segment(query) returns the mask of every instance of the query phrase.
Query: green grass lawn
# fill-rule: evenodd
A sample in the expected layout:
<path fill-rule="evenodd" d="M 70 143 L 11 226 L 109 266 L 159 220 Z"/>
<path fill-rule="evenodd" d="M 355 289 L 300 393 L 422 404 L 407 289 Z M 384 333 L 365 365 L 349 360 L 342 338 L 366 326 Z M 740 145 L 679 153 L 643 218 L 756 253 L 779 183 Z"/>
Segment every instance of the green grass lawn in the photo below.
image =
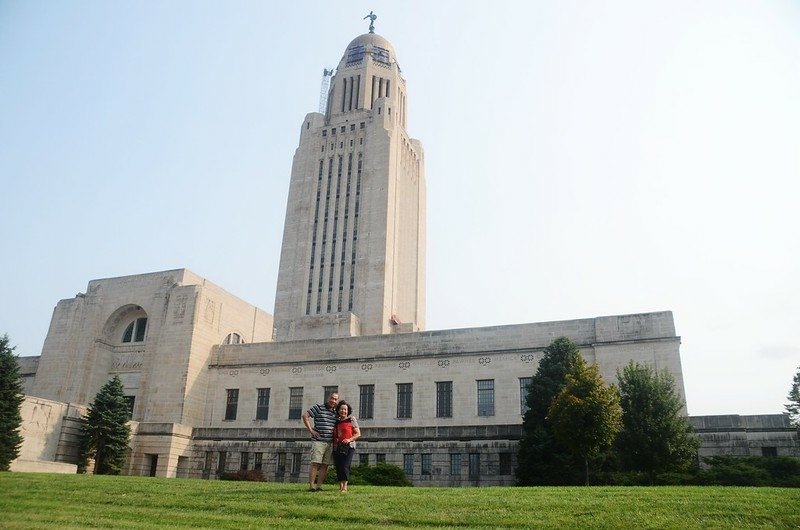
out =
<path fill-rule="evenodd" d="M 319 493 L 307 493 L 303 484 L 264 483 L 79 475 L 0 473 L 0 528 L 161 528 L 166 527 L 239 528 L 298 528 L 453 527 L 516 528 L 535 527 L 584 528 L 800 528 L 800 489 L 730 487 L 670 487 L 406 488 L 353 486 L 347 495 L 340 494 L 334 485 Z"/>

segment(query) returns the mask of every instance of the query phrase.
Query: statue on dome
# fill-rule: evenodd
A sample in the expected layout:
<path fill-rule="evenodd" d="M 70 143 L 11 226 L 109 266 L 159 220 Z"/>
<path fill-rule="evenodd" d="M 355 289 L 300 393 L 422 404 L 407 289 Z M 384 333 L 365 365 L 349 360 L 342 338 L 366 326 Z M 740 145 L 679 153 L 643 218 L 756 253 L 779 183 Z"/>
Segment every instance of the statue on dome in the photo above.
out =
<path fill-rule="evenodd" d="M 374 22 L 377 18 L 377 15 L 374 14 L 372 10 L 368 15 L 364 17 L 364 21 L 366 19 L 370 19 L 369 32 L 370 33 L 374 33 Z"/>

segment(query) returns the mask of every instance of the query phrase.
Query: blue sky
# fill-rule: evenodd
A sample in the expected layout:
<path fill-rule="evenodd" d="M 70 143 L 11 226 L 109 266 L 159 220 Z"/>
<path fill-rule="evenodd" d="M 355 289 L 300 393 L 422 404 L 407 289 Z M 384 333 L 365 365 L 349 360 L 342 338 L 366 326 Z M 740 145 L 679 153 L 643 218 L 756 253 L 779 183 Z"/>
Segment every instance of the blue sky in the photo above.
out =
<path fill-rule="evenodd" d="M 91 279 L 186 267 L 272 313 L 291 160 L 305 113 L 317 110 L 322 69 L 336 65 L 350 39 L 367 30 L 364 14 L 377 12 L 376 31 L 392 41 L 409 88 L 409 132 L 425 146 L 428 193 L 428 329 L 438 329 L 544 321 L 663 310 L 673 310 L 679 336 L 690 414 L 781 413 L 800 355 L 800 223 L 796 205 L 800 186 L 800 3 L 787 1 L 553 2 L 350 2 L 344 3 L 19 1 L 0 2 L 0 181 L 2 188 L 0 284 L 7 303 L 0 304 L 0 327 L 24 355 L 39 355 L 55 302 L 83 291 Z"/>

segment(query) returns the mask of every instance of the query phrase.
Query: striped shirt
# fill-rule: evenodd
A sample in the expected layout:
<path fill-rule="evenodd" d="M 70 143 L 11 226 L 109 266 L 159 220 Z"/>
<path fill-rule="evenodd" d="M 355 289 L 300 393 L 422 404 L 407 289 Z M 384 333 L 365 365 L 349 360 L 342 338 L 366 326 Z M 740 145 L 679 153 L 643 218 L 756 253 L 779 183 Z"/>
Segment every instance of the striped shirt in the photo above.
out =
<path fill-rule="evenodd" d="M 336 423 L 336 414 L 333 409 L 329 409 L 323 404 L 316 404 L 307 411 L 308 415 L 314 420 L 314 428 L 320 435 L 318 440 L 325 441 L 331 441 Z"/>

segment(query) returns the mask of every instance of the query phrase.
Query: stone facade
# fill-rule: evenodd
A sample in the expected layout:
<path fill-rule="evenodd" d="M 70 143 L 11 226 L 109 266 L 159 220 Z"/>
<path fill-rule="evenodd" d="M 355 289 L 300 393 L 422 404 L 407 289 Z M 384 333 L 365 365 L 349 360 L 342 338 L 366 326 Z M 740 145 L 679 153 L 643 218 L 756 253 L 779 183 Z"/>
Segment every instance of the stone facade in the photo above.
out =
<path fill-rule="evenodd" d="M 784 414 L 772 415 L 720 415 L 691 417 L 690 420 L 702 443 L 699 453 L 701 457 L 720 455 L 747 456 L 789 456 L 800 457 L 800 446 L 797 429 L 791 426 L 788 415 Z"/>

